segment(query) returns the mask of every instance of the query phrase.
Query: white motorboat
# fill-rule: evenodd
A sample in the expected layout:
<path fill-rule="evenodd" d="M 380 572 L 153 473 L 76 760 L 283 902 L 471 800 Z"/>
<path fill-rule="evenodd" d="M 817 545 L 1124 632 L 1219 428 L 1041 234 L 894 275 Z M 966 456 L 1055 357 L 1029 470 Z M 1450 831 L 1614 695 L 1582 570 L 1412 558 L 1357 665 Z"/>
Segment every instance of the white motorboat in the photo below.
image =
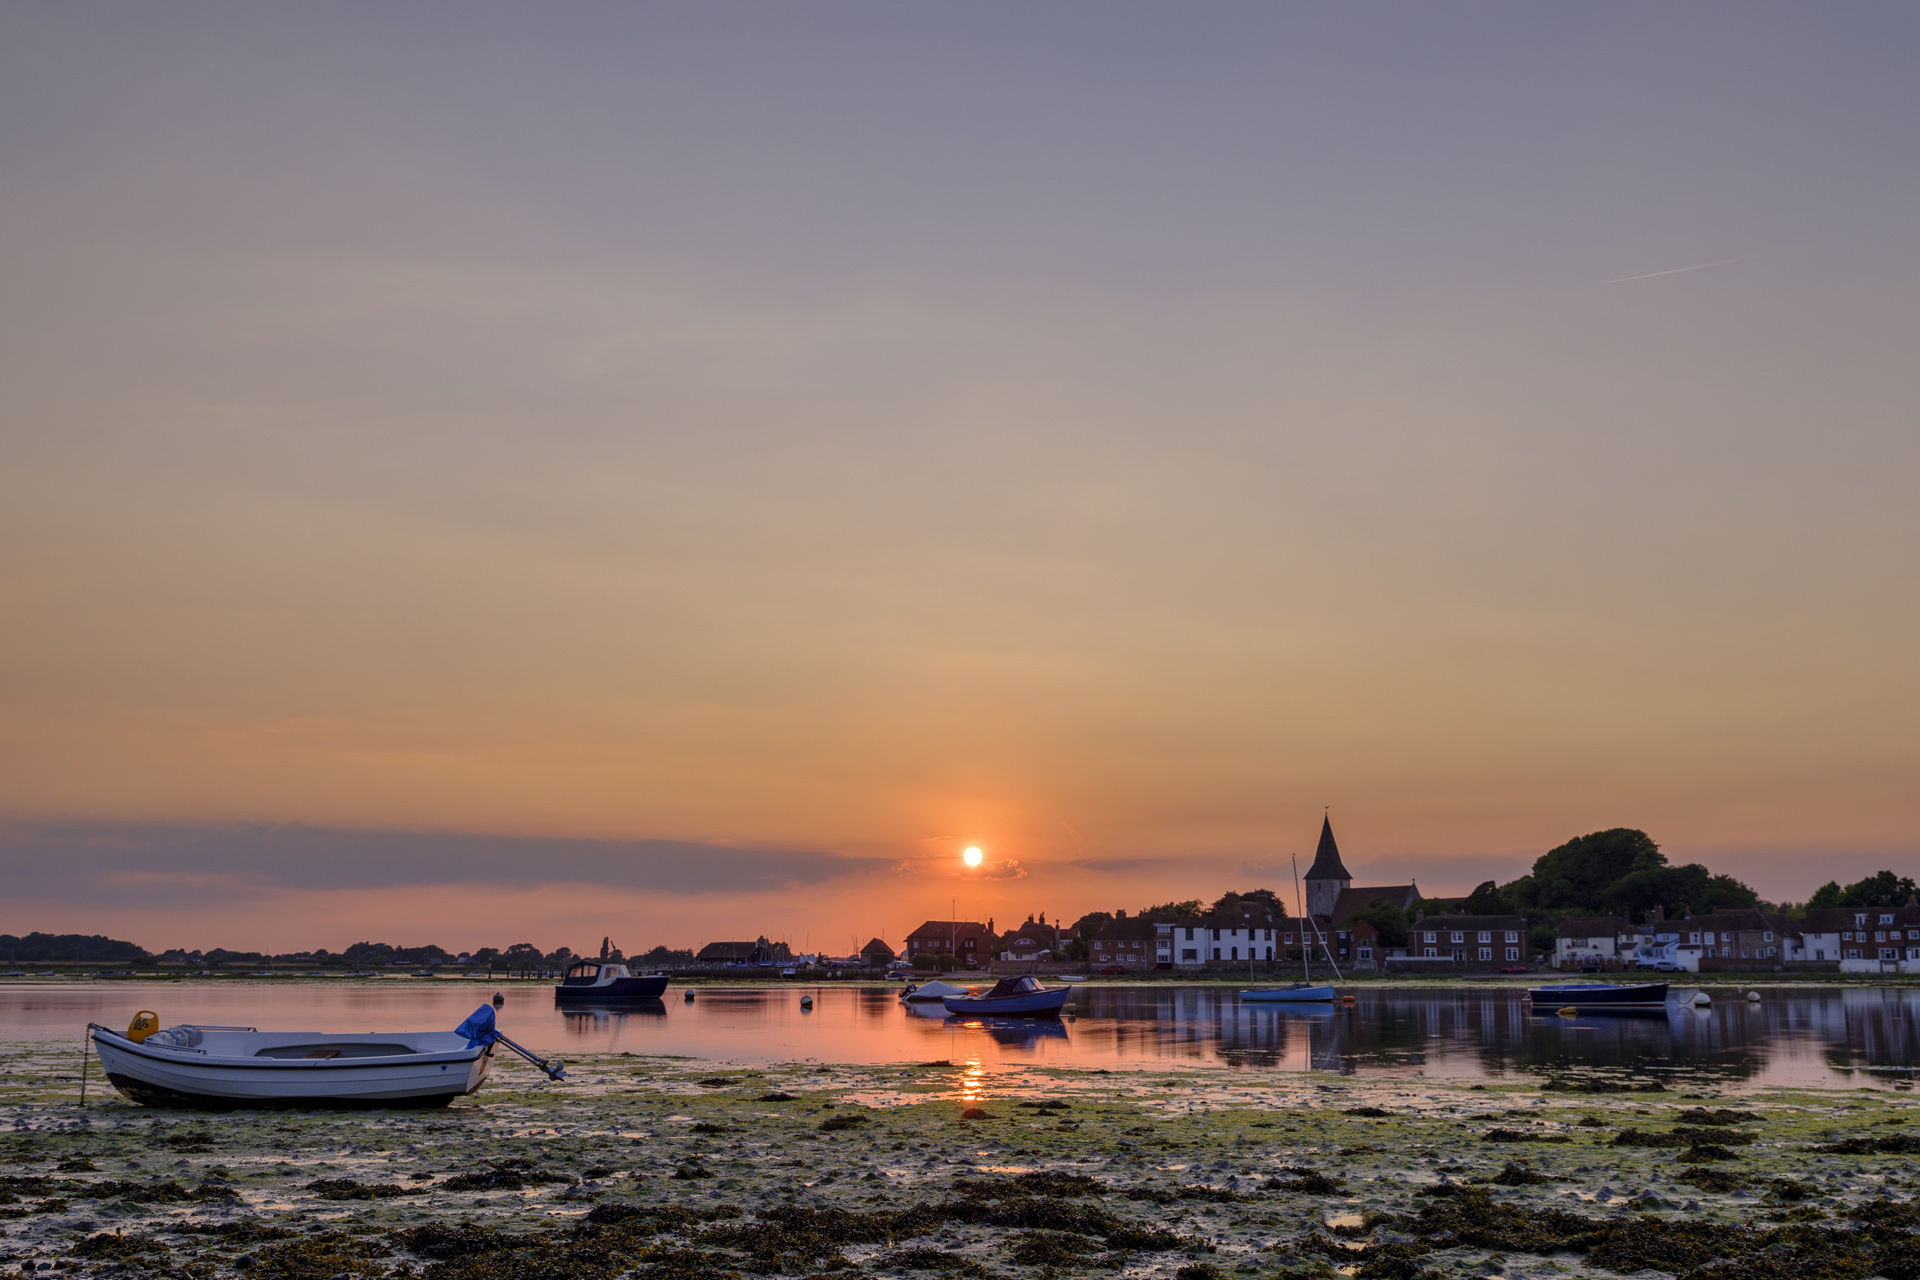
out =
<path fill-rule="evenodd" d="M 900 1000 L 912 1003 L 938 1003 L 949 997 L 964 997 L 970 994 L 969 988 L 949 984 L 943 981 L 935 980 L 919 985 L 910 984 L 901 992 Z"/>
<path fill-rule="evenodd" d="M 132 1101 L 146 1105 L 215 1108 L 294 1107 L 366 1107 L 419 1108 L 441 1106 L 478 1090 L 492 1065 L 494 1043 L 503 1043 L 543 1068 L 552 1079 L 564 1079 L 564 1065 L 544 1061 L 509 1041 L 494 1028 L 492 1007 L 484 1006 L 456 1030 L 388 1033 L 261 1032 L 253 1028 L 184 1025 L 151 1031 L 158 1018 L 144 1013 L 125 1034 L 89 1023 L 91 1041 L 112 1086 Z"/>

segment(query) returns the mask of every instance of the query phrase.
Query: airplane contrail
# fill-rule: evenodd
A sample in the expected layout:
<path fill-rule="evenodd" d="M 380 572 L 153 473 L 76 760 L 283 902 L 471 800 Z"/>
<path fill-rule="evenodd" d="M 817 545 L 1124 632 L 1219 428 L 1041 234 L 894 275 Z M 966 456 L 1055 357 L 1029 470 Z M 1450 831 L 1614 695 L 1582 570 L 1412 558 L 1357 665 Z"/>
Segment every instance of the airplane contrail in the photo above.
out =
<path fill-rule="evenodd" d="M 1753 259 L 1765 255 L 1753 254 L 1740 257 L 1678 268 L 1611 279 L 1602 283 L 1617 283 L 1641 280 L 1709 268 Z"/>

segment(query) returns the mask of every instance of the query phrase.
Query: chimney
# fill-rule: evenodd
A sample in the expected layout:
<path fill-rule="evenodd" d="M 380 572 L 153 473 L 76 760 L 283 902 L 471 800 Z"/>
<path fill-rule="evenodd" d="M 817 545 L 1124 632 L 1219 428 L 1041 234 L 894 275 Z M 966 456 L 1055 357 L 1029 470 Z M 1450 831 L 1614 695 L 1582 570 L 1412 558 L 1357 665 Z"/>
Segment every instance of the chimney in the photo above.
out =
<path fill-rule="evenodd" d="M 1126 909 L 1117 909 L 1115 917 L 1118 920 L 1123 920 L 1127 918 L 1127 913 Z"/>

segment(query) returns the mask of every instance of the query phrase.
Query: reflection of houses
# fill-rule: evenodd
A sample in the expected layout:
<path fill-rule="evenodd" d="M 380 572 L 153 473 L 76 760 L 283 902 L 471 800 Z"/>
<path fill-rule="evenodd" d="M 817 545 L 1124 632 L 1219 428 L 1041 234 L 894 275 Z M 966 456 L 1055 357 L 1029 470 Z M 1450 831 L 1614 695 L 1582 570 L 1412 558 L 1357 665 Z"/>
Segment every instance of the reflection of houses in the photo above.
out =
<path fill-rule="evenodd" d="M 860 950 L 859 954 L 862 964 L 868 968 L 882 968 L 896 958 L 894 950 L 878 937 L 872 939 Z"/>
<path fill-rule="evenodd" d="M 994 951 L 994 934 L 991 919 L 984 924 L 971 921 L 947 921 L 929 920 L 911 932 L 906 941 L 906 954 L 910 957 L 926 954 L 938 957 L 949 957 L 965 967 L 979 967 L 987 963 Z"/>

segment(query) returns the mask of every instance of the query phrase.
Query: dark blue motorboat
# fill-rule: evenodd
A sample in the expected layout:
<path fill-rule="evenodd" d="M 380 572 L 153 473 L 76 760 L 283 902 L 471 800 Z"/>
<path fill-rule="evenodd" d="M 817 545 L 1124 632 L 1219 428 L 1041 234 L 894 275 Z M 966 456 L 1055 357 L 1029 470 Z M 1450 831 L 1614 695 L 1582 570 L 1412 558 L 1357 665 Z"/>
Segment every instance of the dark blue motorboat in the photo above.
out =
<path fill-rule="evenodd" d="M 1535 1013 L 1551 1013 L 1570 1007 L 1586 1012 L 1596 1011 L 1665 1008 L 1668 990 L 1668 983 L 1628 984 L 1585 983 L 1554 985 L 1530 989 L 1529 996 Z"/>
<path fill-rule="evenodd" d="M 582 959 L 569 967 L 561 984 L 555 988 L 556 1001 L 560 1003 L 601 1003 L 620 1000 L 659 999 L 669 982 L 667 974 L 631 975 L 624 965 Z"/>

